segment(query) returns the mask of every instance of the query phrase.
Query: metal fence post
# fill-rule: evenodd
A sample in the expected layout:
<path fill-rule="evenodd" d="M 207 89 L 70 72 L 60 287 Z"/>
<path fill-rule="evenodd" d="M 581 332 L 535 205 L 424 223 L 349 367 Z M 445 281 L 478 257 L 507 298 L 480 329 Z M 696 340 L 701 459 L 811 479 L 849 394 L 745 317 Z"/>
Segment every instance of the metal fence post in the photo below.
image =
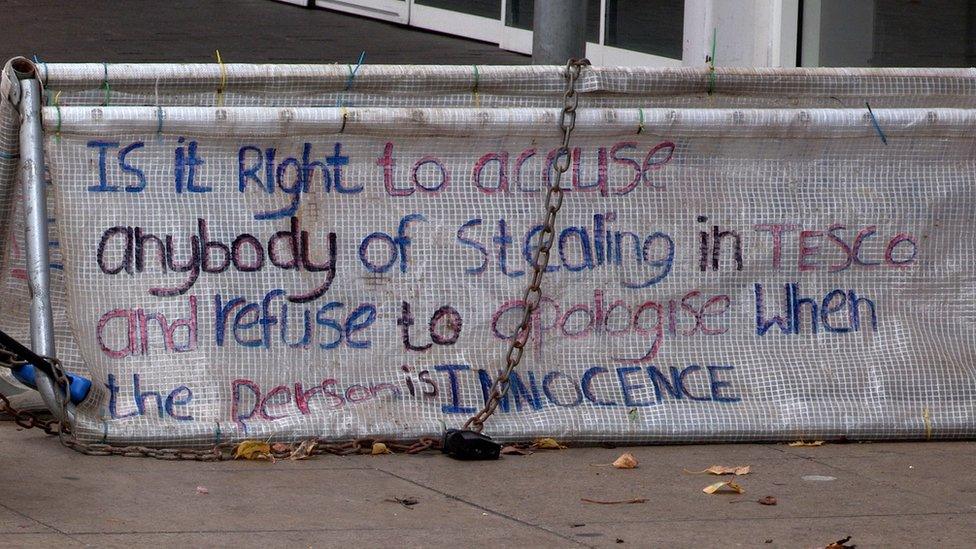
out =
<path fill-rule="evenodd" d="M 40 112 L 41 100 L 40 86 L 37 79 L 28 77 L 20 80 L 21 95 L 19 109 L 21 115 L 20 140 L 20 170 L 25 208 L 26 262 L 30 295 L 31 347 L 36 354 L 46 357 L 54 357 L 56 352 L 50 294 L 50 270 L 48 213 L 46 195 L 46 182 L 44 173 L 43 138 Z M 38 371 L 36 378 L 37 388 L 44 402 L 53 414 L 60 419 L 72 420 L 72 417 L 62 418 L 61 395 L 55 388 L 54 381 Z"/>
<path fill-rule="evenodd" d="M 568 59 L 573 58 L 581 59 L 585 57 L 585 33 L 587 0 L 535 0 L 533 20 L 533 41 L 532 50 L 533 64 L 542 65 L 565 65 Z"/>

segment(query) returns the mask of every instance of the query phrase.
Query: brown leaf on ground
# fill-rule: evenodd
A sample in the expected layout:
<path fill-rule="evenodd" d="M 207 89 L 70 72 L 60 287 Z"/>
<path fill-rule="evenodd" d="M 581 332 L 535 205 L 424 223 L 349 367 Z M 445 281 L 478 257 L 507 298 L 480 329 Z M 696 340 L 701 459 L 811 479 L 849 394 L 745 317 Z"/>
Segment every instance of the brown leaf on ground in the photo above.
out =
<path fill-rule="evenodd" d="M 626 504 L 635 504 L 646 503 L 648 500 L 645 498 L 637 498 L 626 500 L 612 500 L 608 501 L 602 500 L 596 500 L 588 498 L 581 498 L 582 502 L 588 503 L 605 505 Z"/>
<path fill-rule="evenodd" d="M 703 492 L 707 494 L 713 494 L 721 492 L 732 493 L 737 493 L 739 494 L 744 493 L 744 489 L 738 484 L 732 481 L 725 481 L 712 484 L 702 489 Z"/>
<path fill-rule="evenodd" d="M 632 453 L 626 452 L 617 458 L 612 464 L 613 467 L 620 469 L 632 469 L 638 467 L 638 461 Z"/>
<path fill-rule="evenodd" d="M 707 473 L 715 475 L 725 475 L 729 474 L 740 475 L 744 475 L 749 474 L 751 470 L 751 466 L 737 466 L 733 467 L 727 466 L 714 465 L 702 471 L 691 471 L 685 470 L 686 473 L 693 474 L 700 474 Z"/>
<path fill-rule="evenodd" d="M 279 442 L 271 445 L 271 451 L 278 453 L 282 453 L 289 452 L 291 449 L 290 445 L 283 443 Z"/>
<path fill-rule="evenodd" d="M 790 442 L 788 445 L 791 447 L 813 447 L 822 446 L 825 442 L 821 440 L 806 442 L 801 440 L 800 441 Z"/>
<path fill-rule="evenodd" d="M 392 451 L 388 448 L 386 444 L 381 442 L 374 442 L 370 453 L 373 455 L 392 454 Z"/>
<path fill-rule="evenodd" d="M 308 459 L 312 455 L 318 443 L 314 440 L 304 440 L 298 447 L 291 451 L 289 458 L 291 460 L 299 460 Z"/>
<path fill-rule="evenodd" d="M 758 504 L 771 506 L 777 504 L 777 499 L 772 496 L 766 496 L 756 501 Z"/>
<path fill-rule="evenodd" d="M 267 442 L 256 440 L 244 440 L 235 447 L 234 459 L 257 460 L 263 460 L 272 461 L 271 448 Z"/>
<path fill-rule="evenodd" d="M 387 498 L 385 501 L 398 503 L 409 509 L 413 506 L 419 503 L 418 499 L 411 497 L 402 497 L 404 498 L 397 497 L 392 498 Z"/>
<path fill-rule="evenodd" d="M 826 546 L 825 549 L 853 549 L 857 546 L 853 544 L 848 544 L 852 536 L 848 536 L 844 538 L 836 541 Z"/>
<path fill-rule="evenodd" d="M 559 443 L 553 438 L 547 437 L 537 439 L 533 444 L 532 447 L 538 449 L 566 449 L 567 447 Z"/>
<path fill-rule="evenodd" d="M 499 452 L 504 455 L 530 455 L 533 453 L 531 450 L 512 445 L 504 446 Z"/>

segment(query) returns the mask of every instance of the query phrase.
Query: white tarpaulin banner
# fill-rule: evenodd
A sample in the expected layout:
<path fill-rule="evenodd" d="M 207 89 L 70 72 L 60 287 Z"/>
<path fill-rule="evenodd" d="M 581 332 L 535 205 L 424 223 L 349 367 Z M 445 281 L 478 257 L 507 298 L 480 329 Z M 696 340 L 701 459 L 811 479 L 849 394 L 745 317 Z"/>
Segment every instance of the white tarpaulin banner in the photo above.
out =
<path fill-rule="evenodd" d="M 102 87 L 91 66 L 58 65 L 66 91 L 42 112 L 63 289 L 58 302 L 71 341 L 58 343 L 78 360 L 67 365 L 93 378 L 95 393 L 79 409 L 75 431 L 86 440 L 205 443 L 231 439 L 382 436 L 409 439 L 458 426 L 482 406 L 521 314 L 521 298 L 541 217 L 541 197 L 557 159 L 560 70 L 529 68 L 507 94 L 482 70 L 476 91 L 451 89 L 451 68 L 438 89 L 437 67 L 414 83 L 431 91 L 423 100 L 351 94 L 352 78 L 310 103 L 232 96 L 225 77 L 209 95 L 148 77 Z M 887 80 L 890 89 L 843 72 L 754 74 L 726 97 L 682 89 L 681 77 L 702 82 L 703 73 L 587 69 L 572 148 L 553 256 L 524 358 L 486 432 L 506 440 L 548 435 L 576 441 L 653 441 L 958 437 L 976 434 L 976 288 L 973 275 L 976 174 L 973 151 L 976 117 L 963 96 L 926 105 Z M 972 80 L 960 70 L 927 80 L 946 97 Z M 898 87 L 927 78 L 905 73 Z M 772 90 L 765 99 L 757 91 L 765 77 Z"/>

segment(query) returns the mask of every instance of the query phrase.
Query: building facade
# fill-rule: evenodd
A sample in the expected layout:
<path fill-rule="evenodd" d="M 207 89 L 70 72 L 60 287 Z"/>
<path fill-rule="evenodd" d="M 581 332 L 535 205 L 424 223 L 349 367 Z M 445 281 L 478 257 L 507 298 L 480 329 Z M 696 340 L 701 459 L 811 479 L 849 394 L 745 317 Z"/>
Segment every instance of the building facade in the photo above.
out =
<path fill-rule="evenodd" d="M 702 65 L 713 52 L 716 66 L 804 67 L 831 66 L 972 66 L 976 51 L 976 0 L 589 0 L 586 17 L 587 57 L 596 64 L 670 67 Z M 280 0 L 285 2 L 336 10 L 493 43 L 506 50 L 531 53 L 534 0 Z"/>

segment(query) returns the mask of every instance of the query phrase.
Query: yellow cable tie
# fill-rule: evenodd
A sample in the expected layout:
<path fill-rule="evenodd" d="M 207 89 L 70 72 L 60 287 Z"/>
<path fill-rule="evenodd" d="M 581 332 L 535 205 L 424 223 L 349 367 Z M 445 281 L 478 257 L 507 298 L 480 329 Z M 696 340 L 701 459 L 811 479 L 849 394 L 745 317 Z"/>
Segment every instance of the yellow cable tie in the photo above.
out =
<path fill-rule="evenodd" d="M 479 70 L 477 65 L 473 65 L 474 73 L 474 81 L 472 90 L 473 96 L 473 100 L 475 108 L 480 108 L 481 106 L 479 90 Z"/>
<path fill-rule="evenodd" d="M 216 91 L 216 95 L 215 100 L 216 106 L 221 107 L 223 106 L 223 94 L 225 90 L 227 77 L 225 64 L 223 62 L 219 50 L 215 50 L 216 59 L 220 69 L 221 78 L 220 83 Z"/>
<path fill-rule="evenodd" d="M 61 137 L 62 123 L 62 117 L 60 103 L 60 98 L 62 91 L 61 89 L 55 94 L 53 103 L 56 109 L 57 115 L 57 122 L 55 138 L 59 142 Z"/>

